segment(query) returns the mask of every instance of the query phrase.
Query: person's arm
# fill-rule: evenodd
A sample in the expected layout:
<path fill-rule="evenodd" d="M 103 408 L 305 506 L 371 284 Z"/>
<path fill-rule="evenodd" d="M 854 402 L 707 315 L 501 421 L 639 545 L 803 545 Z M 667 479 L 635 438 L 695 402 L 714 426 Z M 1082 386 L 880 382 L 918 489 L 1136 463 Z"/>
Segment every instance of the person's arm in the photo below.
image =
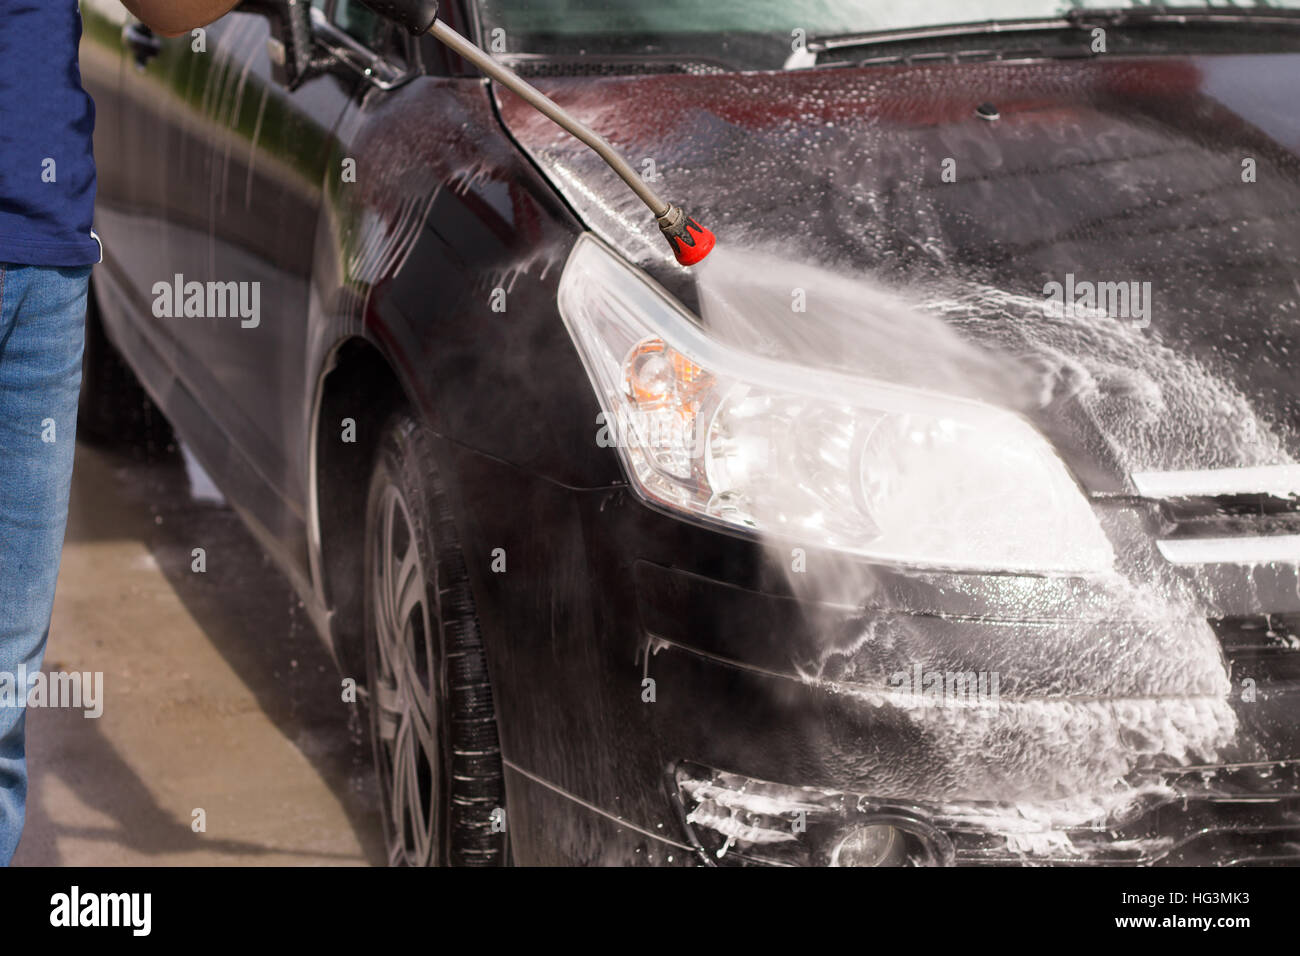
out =
<path fill-rule="evenodd" d="M 210 23 L 224 15 L 236 6 L 240 0 L 121 0 L 129 11 L 154 31 L 165 36 L 178 36 Z"/>

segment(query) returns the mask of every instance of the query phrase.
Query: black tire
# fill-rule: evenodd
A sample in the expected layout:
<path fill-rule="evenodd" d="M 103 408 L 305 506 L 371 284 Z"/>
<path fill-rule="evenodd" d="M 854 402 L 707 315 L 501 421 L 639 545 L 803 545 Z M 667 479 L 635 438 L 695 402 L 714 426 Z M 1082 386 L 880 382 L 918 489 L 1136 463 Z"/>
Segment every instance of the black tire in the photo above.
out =
<path fill-rule="evenodd" d="M 435 459 L 432 434 L 408 411 L 400 410 L 390 418 L 381 438 L 368 491 L 365 528 L 364 626 L 369 718 L 390 865 L 504 865 L 508 855 L 504 826 L 504 787 L 493 697 L 465 562 Z M 398 672 L 399 647 L 408 663 Z"/>
<path fill-rule="evenodd" d="M 151 458 L 164 457 L 174 447 L 175 439 L 170 425 L 108 338 L 101 320 L 92 283 L 87 305 L 82 380 L 78 411 L 78 438 L 101 447 L 124 447 Z"/>

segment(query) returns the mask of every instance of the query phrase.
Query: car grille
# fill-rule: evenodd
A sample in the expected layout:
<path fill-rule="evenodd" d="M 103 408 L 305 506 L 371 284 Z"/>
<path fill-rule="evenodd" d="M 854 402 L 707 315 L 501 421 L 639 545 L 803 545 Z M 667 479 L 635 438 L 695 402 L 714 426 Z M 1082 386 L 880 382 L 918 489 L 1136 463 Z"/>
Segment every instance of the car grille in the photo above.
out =
<path fill-rule="evenodd" d="M 1182 768 L 1165 776 L 1166 791 L 1139 798 L 1128 811 L 1097 825 L 1060 830 L 1052 846 L 1040 851 L 1009 852 L 1005 833 L 993 833 L 985 826 L 953 817 L 935 821 L 951 838 L 956 865 L 1023 865 L 1027 863 L 1081 865 L 1300 865 L 1300 761 L 1280 761 Z"/>
<path fill-rule="evenodd" d="M 1160 549 L 1170 561 L 1179 565 L 1244 564 L 1257 563 L 1261 556 L 1294 567 L 1300 563 L 1300 466 L 1284 465 L 1200 471 L 1135 473 L 1132 477 L 1138 492 L 1158 508 L 1161 526 Z"/>
<path fill-rule="evenodd" d="M 1300 614 L 1280 614 L 1275 615 L 1231 617 L 1210 621 L 1220 641 L 1234 686 L 1239 687 L 1247 680 L 1252 680 L 1260 692 L 1278 694 L 1295 694 L 1300 691 Z"/>

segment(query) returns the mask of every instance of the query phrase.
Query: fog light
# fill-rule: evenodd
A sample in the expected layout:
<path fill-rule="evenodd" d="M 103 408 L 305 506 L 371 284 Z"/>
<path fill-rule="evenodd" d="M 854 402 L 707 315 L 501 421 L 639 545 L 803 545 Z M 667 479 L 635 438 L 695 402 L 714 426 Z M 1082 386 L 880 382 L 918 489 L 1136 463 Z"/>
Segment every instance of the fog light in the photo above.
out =
<path fill-rule="evenodd" d="M 826 789 L 764 781 L 683 761 L 667 767 L 668 792 L 673 799 L 685 837 L 706 866 L 786 865 L 807 866 L 913 866 L 950 865 L 953 854 L 951 840 L 929 821 L 927 808 Z"/>
<path fill-rule="evenodd" d="M 843 867 L 873 867 L 902 865 L 905 861 L 905 840 L 897 828 L 887 825 L 869 825 L 851 829 L 835 843 L 831 853 L 830 866 Z"/>

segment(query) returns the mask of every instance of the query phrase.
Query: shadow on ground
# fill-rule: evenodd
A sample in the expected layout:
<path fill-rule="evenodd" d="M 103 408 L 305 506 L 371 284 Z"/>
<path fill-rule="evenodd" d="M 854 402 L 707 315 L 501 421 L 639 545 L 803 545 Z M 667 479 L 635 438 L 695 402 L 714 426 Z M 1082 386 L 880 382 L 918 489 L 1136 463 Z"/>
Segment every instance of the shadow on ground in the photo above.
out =
<path fill-rule="evenodd" d="M 360 705 L 343 703 L 340 676 L 287 581 L 200 472 L 179 449 L 147 461 L 122 451 L 79 445 L 65 551 L 45 669 L 104 672 L 104 715 L 91 720 L 74 710 L 31 710 L 28 721 L 32 776 L 27 828 L 15 864 L 381 864 L 384 860 L 375 782 Z M 193 570 L 195 548 L 205 550 L 206 572 Z M 191 828 L 200 810 L 207 830 Z"/>

